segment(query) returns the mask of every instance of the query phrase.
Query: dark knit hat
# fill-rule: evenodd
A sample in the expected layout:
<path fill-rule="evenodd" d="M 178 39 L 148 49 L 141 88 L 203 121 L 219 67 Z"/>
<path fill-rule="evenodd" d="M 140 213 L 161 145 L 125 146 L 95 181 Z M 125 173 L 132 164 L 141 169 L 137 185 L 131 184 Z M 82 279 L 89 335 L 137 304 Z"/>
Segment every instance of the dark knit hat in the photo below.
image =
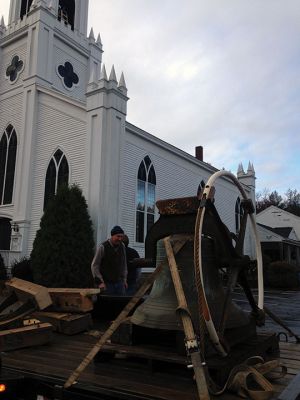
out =
<path fill-rule="evenodd" d="M 124 234 L 124 232 L 122 228 L 119 226 L 117 225 L 113 227 L 111 231 L 111 236 L 118 234 Z"/>

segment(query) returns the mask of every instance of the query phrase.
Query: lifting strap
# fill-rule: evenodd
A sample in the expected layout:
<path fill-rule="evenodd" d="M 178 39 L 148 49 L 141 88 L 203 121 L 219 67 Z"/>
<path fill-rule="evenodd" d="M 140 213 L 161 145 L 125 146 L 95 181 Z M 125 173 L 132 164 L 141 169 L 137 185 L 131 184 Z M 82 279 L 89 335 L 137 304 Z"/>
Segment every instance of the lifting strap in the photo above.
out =
<path fill-rule="evenodd" d="M 171 275 L 173 282 L 178 303 L 177 311 L 181 318 L 185 336 L 187 352 L 191 359 L 198 391 L 199 399 L 202 400 L 209 400 L 210 398 L 207 385 L 204 368 L 201 358 L 200 350 L 197 338 L 194 329 L 190 313 L 188 307 L 180 276 L 174 254 L 171 242 L 170 241 L 170 237 L 164 238 L 164 243 L 169 265 Z"/>
<path fill-rule="evenodd" d="M 243 363 L 237 366 L 232 369 L 226 382 L 223 388 L 219 390 L 212 390 L 213 382 L 210 388 L 210 392 L 217 396 L 223 394 L 227 390 L 234 392 L 241 397 L 253 400 L 268 400 L 272 398 L 274 394 L 274 389 L 269 380 L 276 380 L 285 376 L 287 372 L 287 368 L 281 364 L 278 360 L 272 360 L 265 363 L 263 358 L 259 356 L 255 356 L 248 359 Z"/>

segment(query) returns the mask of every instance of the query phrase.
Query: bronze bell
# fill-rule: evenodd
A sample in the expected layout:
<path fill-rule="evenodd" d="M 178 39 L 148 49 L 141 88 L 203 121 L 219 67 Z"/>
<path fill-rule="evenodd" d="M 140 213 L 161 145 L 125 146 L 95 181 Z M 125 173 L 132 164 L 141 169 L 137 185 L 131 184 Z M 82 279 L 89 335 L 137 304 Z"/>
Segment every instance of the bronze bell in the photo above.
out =
<path fill-rule="evenodd" d="M 142 305 L 138 307 L 131 318 L 132 323 L 149 328 L 171 330 L 182 330 L 182 325 L 180 319 L 176 316 L 177 301 L 175 292 L 168 265 L 166 263 L 157 280 L 155 281 L 149 296 Z M 187 296 L 189 305 L 193 308 L 196 302 L 191 299 L 197 299 L 197 294 L 193 276 L 193 265 L 192 261 L 193 253 L 193 238 L 189 235 L 189 239 L 182 250 L 176 257 L 177 264 L 179 269 L 184 289 Z M 157 241 L 157 263 L 160 263 L 166 257 L 164 247 L 163 240 Z M 184 259 L 187 255 L 190 259 Z M 189 290 L 187 294 L 186 291 L 187 287 Z M 195 317 L 196 314 L 194 309 Z"/>
<path fill-rule="evenodd" d="M 136 310 L 131 318 L 132 323 L 143 327 L 150 328 L 168 330 L 182 330 L 182 324 L 176 313 L 176 309 L 178 304 L 168 265 L 166 264 L 153 286 L 148 298 Z M 216 327 L 219 327 L 225 296 L 225 292 L 223 287 L 216 255 L 214 239 L 207 237 L 203 237 L 202 244 L 204 286 L 211 314 Z M 197 292 L 194 275 L 194 240 L 193 235 L 186 235 L 187 241 L 181 250 L 175 256 L 185 294 L 194 325 L 196 330 L 199 331 L 199 318 Z M 232 301 L 230 301 L 225 328 L 230 330 L 242 326 L 246 327 L 249 323 L 249 314 L 245 312 Z M 157 264 L 166 257 L 163 243 L 160 239 L 157 243 Z M 176 241 L 176 235 L 172 235 L 172 241 Z"/>

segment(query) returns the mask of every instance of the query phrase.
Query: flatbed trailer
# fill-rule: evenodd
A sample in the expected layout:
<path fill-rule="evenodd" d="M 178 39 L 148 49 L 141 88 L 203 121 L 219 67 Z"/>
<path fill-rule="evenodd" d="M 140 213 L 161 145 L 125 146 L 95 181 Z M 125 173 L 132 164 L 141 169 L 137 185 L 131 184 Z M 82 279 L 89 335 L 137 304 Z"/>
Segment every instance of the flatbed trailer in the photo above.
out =
<path fill-rule="evenodd" d="M 9 373 L 11 377 L 18 378 L 13 385 L 22 384 L 24 396 L 19 399 L 30 400 L 36 400 L 38 395 L 51 399 L 90 400 L 112 399 L 171 400 L 194 400 L 198 399 L 196 384 L 193 380 L 193 371 L 187 368 L 185 357 L 176 355 L 167 351 L 156 357 L 156 351 L 154 347 L 146 352 L 133 347 L 131 351 L 121 346 L 115 356 L 111 357 L 111 345 L 107 345 L 104 352 L 98 354 L 96 362 L 91 362 L 79 377 L 76 383 L 66 390 L 62 389 L 64 384 L 71 374 L 78 366 L 98 340 L 98 331 L 90 332 L 70 336 L 54 333 L 52 342 L 47 345 L 26 348 L 2 353 L 2 372 L 0 378 Z M 300 331 L 300 318 L 299 309 L 300 291 L 277 291 L 266 292 L 266 302 L 269 307 L 278 312 L 279 316 L 299 335 Z M 280 394 L 300 372 L 300 345 L 292 338 L 288 338 L 288 342 L 283 341 L 279 343 L 280 353 L 277 357 L 287 368 L 287 375 L 276 382 L 272 382 L 274 389 L 274 399 L 278 399 Z M 268 319 L 265 330 L 279 333 L 284 330 Z M 231 393 L 227 392 L 217 398 L 221 400 L 236 400 L 241 398 Z M 283 334 L 280 339 L 285 339 Z"/>
<path fill-rule="evenodd" d="M 119 358 L 125 351 L 119 352 L 119 357 L 109 360 L 108 351 L 98 357 L 97 362 L 91 363 L 81 375 L 76 383 L 66 390 L 63 389 L 63 384 L 97 341 L 95 337 L 85 334 L 81 334 L 70 337 L 56 334 L 51 344 L 3 353 L 2 358 L 3 363 L 2 372 L 20 377 L 24 390 L 24 399 L 35 400 L 40 395 L 50 399 L 90 400 L 95 399 L 108 399 L 175 400 L 197 400 L 197 389 L 192 377 L 192 372 L 186 369 L 181 364 L 178 368 L 173 362 L 154 363 L 150 360 L 134 357 Z M 288 374 L 274 385 L 275 394 L 274 399 L 278 396 L 300 370 L 300 346 L 296 344 L 280 342 L 281 356 L 279 360 L 288 367 Z M 228 392 L 217 398 L 221 400 L 234 400 L 240 398 Z"/>

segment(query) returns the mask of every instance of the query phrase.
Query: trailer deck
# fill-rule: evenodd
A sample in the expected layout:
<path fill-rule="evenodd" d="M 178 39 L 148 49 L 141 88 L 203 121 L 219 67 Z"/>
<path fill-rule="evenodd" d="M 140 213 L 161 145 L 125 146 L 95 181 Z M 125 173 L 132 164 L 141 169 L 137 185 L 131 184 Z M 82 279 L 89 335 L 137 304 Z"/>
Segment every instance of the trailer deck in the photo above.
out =
<path fill-rule="evenodd" d="M 63 399 L 118 399 L 193 400 L 197 399 L 197 388 L 192 378 L 193 372 L 185 367 L 184 357 L 166 352 L 163 358 L 161 351 L 159 357 L 155 357 L 156 351 L 155 347 L 149 349 L 149 356 L 145 355 L 145 349 L 140 351 L 144 356 L 139 355 L 139 349 L 135 349 L 130 352 L 125 346 L 121 347 L 114 357 L 109 357 L 109 344 L 106 348 L 106 352 L 97 357 L 97 362 L 92 362 L 80 376 L 77 383 L 69 390 L 69 395 L 65 393 Z M 35 382 L 41 395 L 47 396 L 47 389 L 56 384 L 59 389 L 97 341 L 96 332 L 92 332 L 70 336 L 54 334 L 54 339 L 49 345 L 45 345 L 2 353 L 3 368 L 7 371 L 16 371 Z M 266 304 L 293 329 L 300 335 L 300 292 L 268 291 L 266 295 Z M 300 371 L 300 346 L 291 337 L 288 342 L 280 342 L 280 361 L 289 368 L 287 375 L 276 383 L 273 383 L 275 392 L 274 399 L 288 386 L 291 381 Z M 284 330 L 268 319 L 264 330 L 278 333 Z M 223 400 L 232 400 L 240 398 L 228 392 L 219 398 Z"/>

